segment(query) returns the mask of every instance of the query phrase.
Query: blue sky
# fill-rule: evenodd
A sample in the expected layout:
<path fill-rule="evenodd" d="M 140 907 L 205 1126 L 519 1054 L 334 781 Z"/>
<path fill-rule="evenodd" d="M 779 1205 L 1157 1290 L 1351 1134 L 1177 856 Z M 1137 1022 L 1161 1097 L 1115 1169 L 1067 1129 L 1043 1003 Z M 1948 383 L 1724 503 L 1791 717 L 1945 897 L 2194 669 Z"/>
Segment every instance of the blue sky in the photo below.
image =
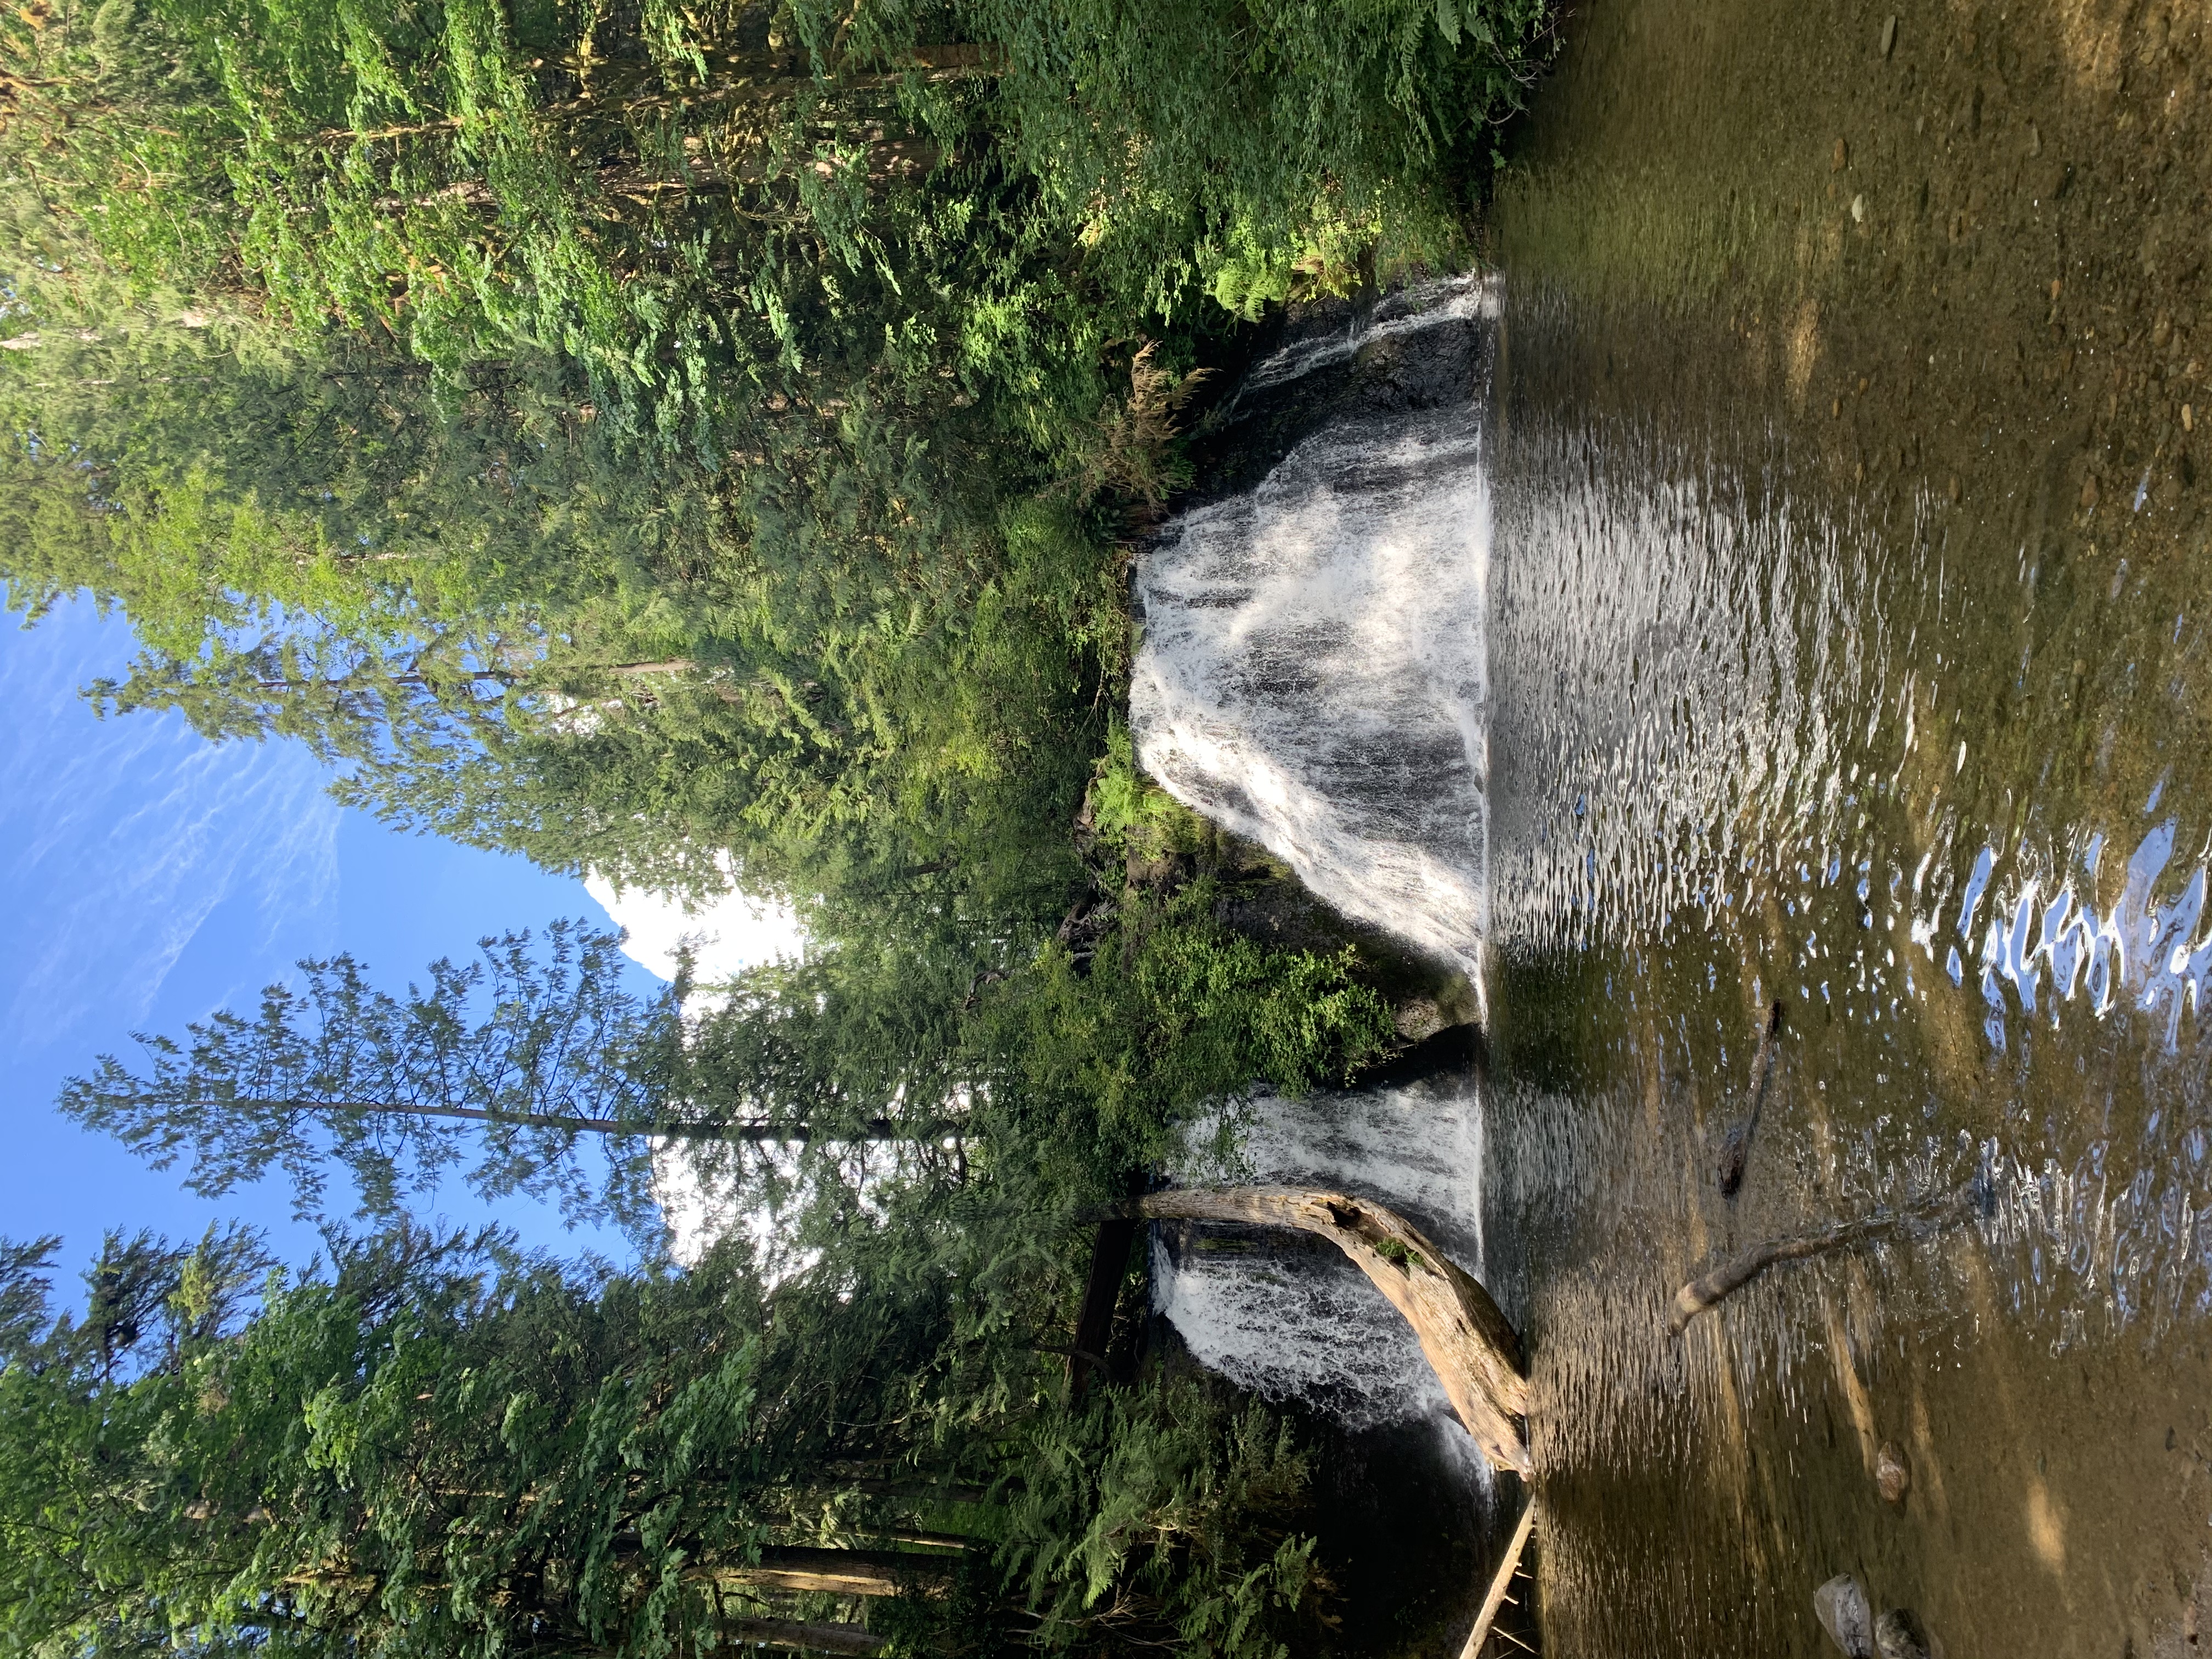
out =
<path fill-rule="evenodd" d="M 525 862 L 392 830 L 331 800 L 321 769 L 303 749 L 289 743 L 206 744 L 173 714 L 100 719 L 77 688 L 128 659 L 128 626 L 78 602 L 27 631 L 0 614 L 0 694 L 12 717 L 0 730 L 0 1093 L 8 1155 L 0 1160 L 0 1235 L 64 1235 L 62 1264 L 72 1273 L 91 1257 L 105 1229 L 126 1225 L 195 1237 L 213 1219 L 238 1217 L 267 1226 L 284 1255 L 303 1261 L 318 1245 L 313 1231 L 290 1220 L 289 1193 L 268 1183 L 209 1201 L 183 1191 L 176 1171 L 155 1174 L 111 1141 L 77 1130 L 52 1108 L 61 1081 L 106 1051 L 128 1051 L 133 1029 L 171 1032 L 222 1006 L 249 1006 L 299 957 L 350 951 L 383 985 L 402 985 L 436 957 L 468 955 L 479 937 L 566 915 L 607 925 L 608 915 L 578 880 L 549 876 Z M 538 1244 L 627 1256 L 618 1237 L 564 1233 L 553 1216 L 520 1202 L 495 1212 Z M 492 1213 L 458 1188 L 439 1193 L 428 1212 L 471 1223 Z"/>

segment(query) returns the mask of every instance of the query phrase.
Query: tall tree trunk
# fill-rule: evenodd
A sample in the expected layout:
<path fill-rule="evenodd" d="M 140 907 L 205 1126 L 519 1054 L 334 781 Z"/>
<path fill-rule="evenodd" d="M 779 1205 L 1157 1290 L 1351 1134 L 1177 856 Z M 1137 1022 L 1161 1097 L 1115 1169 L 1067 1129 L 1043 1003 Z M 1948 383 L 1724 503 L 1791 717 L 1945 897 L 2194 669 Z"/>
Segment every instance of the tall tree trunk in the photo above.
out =
<path fill-rule="evenodd" d="M 1110 1217 L 1101 1224 L 1096 1238 L 1084 1297 L 1079 1306 L 1066 1371 L 1072 1400 L 1079 1403 L 1086 1396 L 1096 1372 L 1102 1377 L 1108 1370 L 1107 1352 L 1112 1336 L 1113 1324 L 1137 1223 L 1132 1217 Z"/>
<path fill-rule="evenodd" d="M 767 1144 L 807 1144 L 818 1133 L 808 1126 L 747 1122 L 665 1124 L 570 1115 L 498 1110 L 454 1106 L 370 1102 L 226 1097 L 206 1102 L 210 1111 L 233 1110 L 331 1112 L 450 1119 L 568 1131 L 630 1136 L 647 1135 L 672 1139 Z M 929 1139 L 958 1132 L 962 1125 L 948 1120 L 903 1124 L 887 1118 L 872 1118 L 850 1130 L 827 1133 L 826 1139 L 876 1141 Z"/>
<path fill-rule="evenodd" d="M 545 116 L 570 116 L 602 112 L 629 116 L 644 111 L 690 108 L 709 103 L 760 103 L 787 98 L 805 87 L 836 93 L 866 89 L 896 90 L 908 73 L 919 72 L 924 80 L 935 81 L 967 74 L 994 76 L 1005 71 L 1004 51 L 994 46 L 964 43 L 918 47 L 876 72 L 818 79 L 807 58 L 794 53 L 744 65 L 747 72 L 722 76 L 684 93 L 624 86 L 550 103 L 537 112 Z M 441 134 L 459 130 L 466 118 L 452 116 L 370 129 L 328 128 L 314 133 L 307 143 L 314 149 Z"/>
<path fill-rule="evenodd" d="M 1358 1265 L 1412 1326 L 1456 1414 L 1491 1461 L 1528 1478 L 1534 1471 L 1520 1420 L 1527 1414 L 1528 1391 L 1519 1338 L 1485 1289 L 1409 1224 L 1381 1205 L 1346 1194 L 1284 1187 L 1173 1190 L 1145 1196 L 1134 1206 L 1141 1217 L 1292 1227 L 1329 1239 Z"/>

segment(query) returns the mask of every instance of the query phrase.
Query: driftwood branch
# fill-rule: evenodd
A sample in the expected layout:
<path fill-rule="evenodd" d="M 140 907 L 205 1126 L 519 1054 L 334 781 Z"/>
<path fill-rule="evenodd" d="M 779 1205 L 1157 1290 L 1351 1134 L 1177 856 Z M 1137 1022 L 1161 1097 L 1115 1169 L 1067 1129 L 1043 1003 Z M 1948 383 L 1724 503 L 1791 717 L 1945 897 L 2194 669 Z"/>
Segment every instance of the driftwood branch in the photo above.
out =
<path fill-rule="evenodd" d="M 1460 1659 L 1477 1659 L 1505 1601 L 1511 1579 L 1516 1572 L 1534 1523 L 1534 1500 L 1532 1494 L 1524 1503 L 1519 1521 L 1496 1571 L 1483 1604 L 1461 1654 Z"/>
<path fill-rule="evenodd" d="M 1869 1215 L 1812 1231 L 1766 1242 L 1686 1284 L 1678 1291 L 1668 1322 L 1669 1335 L 1679 1335 L 1695 1317 L 1778 1263 L 1814 1258 L 1841 1249 L 1856 1248 L 1903 1232 L 1926 1232 L 1985 1212 L 1991 1200 L 1986 1179 L 1978 1176 L 1958 1189 L 1913 1205 L 1875 1211 Z"/>
<path fill-rule="evenodd" d="M 1753 1066 L 1753 1075 L 1745 1115 L 1728 1133 L 1717 1165 L 1717 1182 L 1722 1196 L 1733 1199 L 1740 1188 L 1744 1176 L 1750 1141 L 1758 1126 L 1774 1060 L 1775 1042 L 1784 1020 L 1784 1004 L 1774 1001 L 1761 1030 Z"/>
<path fill-rule="evenodd" d="M 1528 1478 L 1534 1471 L 1522 1426 L 1528 1395 L 1519 1338 L 1485 1289 L 1409 1224 L 1380 1204 L 1342 1194 L 1282 1187 L 1170 1190 L 1146 1196 L 1137 1202 L 1137 1213 L 1148 1218 L 1196 1220 L 1295 1228 L 1329 1239 L 1353 1261 L 1411 1325 L 1456 1413 L 1490 1461 Z"/>

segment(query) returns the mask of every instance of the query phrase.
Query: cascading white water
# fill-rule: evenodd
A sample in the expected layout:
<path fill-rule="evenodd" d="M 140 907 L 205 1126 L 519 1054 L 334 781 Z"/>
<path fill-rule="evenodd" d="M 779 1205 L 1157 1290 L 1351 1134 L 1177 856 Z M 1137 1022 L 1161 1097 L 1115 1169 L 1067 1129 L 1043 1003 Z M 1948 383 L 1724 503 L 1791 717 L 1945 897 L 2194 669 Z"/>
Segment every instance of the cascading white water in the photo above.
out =
<path fill-rule="evenodd" d="M 1467 384 L 1462 395 L 1419 409 L 1349 407 L 1297 444 L 1251 492 L 1199 507 L 1170 524 L 1139 564 L 1134 585 L 1144 622 L 1130 703 L 1138 757 L 1147 772 L 1192 808 L 1283 858 L 1311 890 L 1346 913 L 1476 972 L 1486 921 L 1487 771 L 1484 635 L 1490 507 L 1483 467 L 1480 384 Z M 1382 341 L 1401 355 L 1420 352 L 1430 330 L 1486 328 L 1495 298 L 1471 278 L 1429 289 L 1426 307 L 1401 303 L 1385 322 L 1287 348 L 1255 369 L 1246 386 L 1279 384 Z"/>
<path fill-rule="evenodd" d="M 1450 1419 L 1450 1407 L 1408 1325 L 1360 1272 L 1332 1247 L 1284 1234 L 1261 1240 L 1200 1237 L 1194 1243 L 1163 1236 L 1154 1243 L 1154 1302 L 1202 1363 L 1258 1393 L 1326 1408 L 1355 1428 L 1419 1418 Z M 1195 1152 L 1176 1173 L 1183 1180 L 1253 1182 L 1323 1187 L 1375 1198 L 1408 1217 L 1463 1267 L 1480 1276 L 1482 1266 L 1479 1177 L 1482 1159 L 1482 1120 L 1472 1083 L 1437 1081 L 1395 1088 L 1319 1092 L 1295 1100 L 1265 1093 L 1231 1109 L 1239 1149 L 1226 1169 Z M 1200 1146 L 1211 1139 L 1211 1122 L 1193 1136 Z"/>
<path fill-rule="evenodd" d="M 1144 769 L 1196 811 L 1270 849 L 1328 903 L 1467 970 L 1480 993 L 1479 954 L 1486 921 L 1486 586 L 1490 523 L 1482 424 L 1495 291 L 1480 278 L 1461 277 L 1396 296 L 1333 332 L 1308 333 L 1253 369 L 1231 407 L 1245 416 L 1289 397 L 1306 400 L 1303 436 L 1250 491 L 1195 508 L 1165 526 L 1135 573 L 1144 628 L 1132 691 L 1131 724 Z M 1456 1421 L 1410 1328 L 1358 1270 L 1329 1247 L 1164 1231 L 1155 1246 L 1155 1301 L 1203 1363 L 1266 1395 L 1320 1405 L 1357 1427 L 1420 1417 Z M 1376 1199 L 1406 1214 L 1471 1272 L 1481 1273 L 1481 1113 L 1471 1081 L 1245 1102 L 1241 1178 L 1335 1188 Z M 1188 1181 L 1218 1176 L 1194 1157 L 1180 1174 Z M 1446 1438 L 1472 1461 L 1474 1443 L 1455 1428 Z"/>
<path fill-rule="evenodd" d="M 1376 341 L 1453 322 L 1487 321 L 1498 315 L 1494 284 L 1479 275 L 1463 274 L 1439 281 L 1415 285 L 1382 298 L 1371 308 L 1349 316 L 1342 327 L 1304 333 L 1252 368 L 1239 385 L 1239 399 L 1341 362 Z"/>

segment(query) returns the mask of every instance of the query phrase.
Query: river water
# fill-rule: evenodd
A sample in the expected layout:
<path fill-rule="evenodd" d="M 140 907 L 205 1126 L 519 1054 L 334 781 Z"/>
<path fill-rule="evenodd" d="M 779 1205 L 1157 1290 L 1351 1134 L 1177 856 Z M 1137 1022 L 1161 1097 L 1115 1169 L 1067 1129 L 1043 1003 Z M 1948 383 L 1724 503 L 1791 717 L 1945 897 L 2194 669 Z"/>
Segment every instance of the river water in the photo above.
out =
<path fill-rule="evenodd" d="M 1490 1055 L 1474 1128 L 1453 1127 L 1477 1215 L 1458 1244 L 1528 1337 L 1534 1388 L 1540 1626 L 1553 1655 L 1824 1654 L 1813 1589 L 1848 1571 L 1953 1656 L 2191 1653 L 2212 1545 L 2212 1145 L 2208 683 L 2204 298 L 2209 40 L 2194 5 L 1753 6 L 1746 0 L 1594 0 L 1574 16 L 1490 219 L 1496 282 L 1446 326 L 1354 327 L 1278 378 L 1338 375 L 1335 413 L 1270 441 L 1263 483 L 1235 478 L 1146 564 L 1147 647 L 1176 659 L 1134 709 L 1148 762 L 1188 799 L 1269 842 L 1316 889 L 1479 979 Z M 1742 1248 L 1948 1189 L 1980 1172 L 1993 1202 L 1972 1223 L 1773 1270 L 1670 1339 L 1665 1313 L 1678 1285 Z M 1722 1196 L 1714 1163 L 1746 1100 L 1761 1011 L 1779 1000 L 1785 1024 L 1740 1196 Z M 1885 1445 L 1911 1470 L 1901 1501 L 1876 1488 Z M 1265 556 L 1240 587 L 1226 549 Z"/>

